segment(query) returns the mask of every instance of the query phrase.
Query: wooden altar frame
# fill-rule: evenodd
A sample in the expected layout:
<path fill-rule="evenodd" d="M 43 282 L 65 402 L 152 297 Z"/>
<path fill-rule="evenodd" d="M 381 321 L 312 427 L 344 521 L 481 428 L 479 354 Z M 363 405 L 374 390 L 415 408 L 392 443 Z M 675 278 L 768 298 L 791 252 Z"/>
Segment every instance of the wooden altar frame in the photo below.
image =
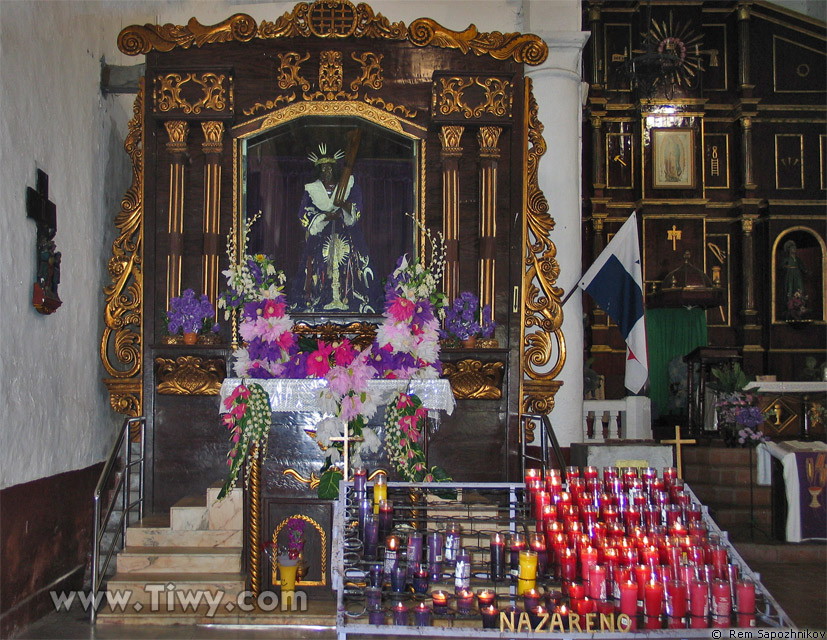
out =
<path fill-rule="evenodd" d="M 517 452 L 516 428 L 523 414 L 547 414 L 554 408 L 554 396 L 562 383 L 558 379 L 566 358 L 557 251 L 551 236 L 555 223 L 539 185 L 538 170 L 546 145 L 530 78 L 523 78 L 516 97 L 509 93 L 507 109 L 496 79 L 469 75 L 433 94 L 434 113 L 450 114 L 454 106 L 467 113 L 467 127 L 498 127 L 513 104 L 520 107 L 522 155 L 510 159 L 522 172 L 520 201 L 522 218 L 522 268 L 519 291 L 514 287 L 512 312 L 520 316 L 512 337 L 517 353 L 504 355 L 516 370 L 509 377 L 514 403 L 509 405 L 509 453 Z M 150 186 L 146 184 L 147 117 L 151 106 L 169 119 L 181 116 L 194 121 L 202 109 L 209 111 L 204 120 L 231 122 L 236 97 L 232 76 L 222 73 L 198 72 L 172 86 L 163 82 L 176 82 L 170 73 L 151 87 L 142 79 L 124 147 L 132 163 L 133 182 L 122 200 L 120 213 L 115 217 L 116 234 L 109 263 L 110 284 L 105 287 L 104 328 L 99 352 L 107 374 L 106 383 L 114 411 L 133 416 L 144 414 L 149 394 L 154 392 L 151 368 L 144 359 L 154 335 L 148 334 L 144 297 L 145 214 Z M 356 6 L 347 0 L 321 0 L 300 4 L 274 21 L 257 23 L 251 16 L 239 13 L 215 25 L 202 25 L 194 18 L 185 25 L 135 25 L 124 28 L 118 38 L 119 50 L 128 55 L 151 55 L 184 49 L 253 43 L 287 37 L 322 38 L 335 47 L 338 39 L 353 38 L 451 50 L 463 55 L 539 66 L 548 56 L 548 46 L 536 35 L 515 33 L 481 33 L 472 25 L 462 31 L 453 31 L 428 18 L 417 19 L 407 26 L 400 22 L 392 23 L 363 3 Z M 346 104 L 355 112 L 382 116 L 388 122 L 405 123 L 408 107 L 365 96 L 344 100 L 331 90 L 288 100 L 261 103 L 262 122 L 303 109 L 331 110 Z M 335 6 L 351 18 L 327 22 L 318 20 L 315 12 Z M 486 163 L 486 181 L 496 175 L 496 144 L 490 140 L 486 145 L 491 161 Z M 494 265 L 484 264 L 484 291 L 489 291 Z M 451 203 L 442 202 L 443 220 L 455 215 Z M 300 79 L 290 77 L 289 63 L 284 82 L 298 81 L 296 92 L 301 93 Z M 210 202 L 211 217 L 215 206 L 226 206 L 217 195 Z M 434 115 L 433 123 L 451 124 L 443 115 Z M 491 205 L 487 203 L 482 222 L 489 220 Z M 238 192 L 232 194 L 234 210 L 238 211 Z M 370 73 L 358 82 L 370 83 Z M 237 146 L 232 143 L 237 168 Z M 490 225 L 482 232 L 492 234 Z"/>

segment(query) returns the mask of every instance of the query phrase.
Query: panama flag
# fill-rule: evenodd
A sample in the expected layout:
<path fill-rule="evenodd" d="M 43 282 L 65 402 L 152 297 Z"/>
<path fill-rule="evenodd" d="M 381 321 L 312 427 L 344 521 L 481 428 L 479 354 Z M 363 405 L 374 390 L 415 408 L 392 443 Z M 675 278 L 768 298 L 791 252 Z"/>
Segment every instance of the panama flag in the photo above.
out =
<path fill-rule="evenodd" d="M 643 285 L 636 213 L 634 211 L 579 282 L 578 286 L 589 294 L 594 300 L 618 326 L 627 344 L 627 355 L 625 377 L 625 386 L 633 393 L 639 393 L 648 379 L 648 355 L 644 314 Z"/>

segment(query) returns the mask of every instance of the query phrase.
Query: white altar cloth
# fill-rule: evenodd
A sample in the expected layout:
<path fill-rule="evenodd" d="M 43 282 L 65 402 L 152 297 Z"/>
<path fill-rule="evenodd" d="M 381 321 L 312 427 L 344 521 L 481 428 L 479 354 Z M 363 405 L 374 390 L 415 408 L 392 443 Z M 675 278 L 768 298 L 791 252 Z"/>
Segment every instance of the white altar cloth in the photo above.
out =
<path fill-rule="evenodd" d="M 261 385 L 268 394 L 273 412 L 310 412 L 319 411 L 318 401 L 320 392 L 328 383 L 323 379 L 280 379 L 226 378 L 221 385 L 220 394 L 221 401 L 220 411 L 225 412 L 224 401 L 238 385 L 256 383 Z M 417 395 L 429 411 L 444 411 L 451 416 L 455 406 L 455 400 L 448 379 L 414 379 L 410 380 L 398 379 L 378 379 L 368 381 L 369 390 L 375 397 L 377 405 L 386 404 L 395 392 L 404 391 Z"/>
<path fill-rule="evenodd" d="M 771 485 L 771 457 L 775 457 L 782 462 L 786 496 L 788 508 L 786 527 L 786 538 L 788 542 L 802 542 L 800 508 L 800 485 L 795 453 L 813 451 L 827 451 L 827 444 L 821 442 L 786 441 L 782 442 L 768 442 L 759 444 L 757 448 L 757 485 Z"/>

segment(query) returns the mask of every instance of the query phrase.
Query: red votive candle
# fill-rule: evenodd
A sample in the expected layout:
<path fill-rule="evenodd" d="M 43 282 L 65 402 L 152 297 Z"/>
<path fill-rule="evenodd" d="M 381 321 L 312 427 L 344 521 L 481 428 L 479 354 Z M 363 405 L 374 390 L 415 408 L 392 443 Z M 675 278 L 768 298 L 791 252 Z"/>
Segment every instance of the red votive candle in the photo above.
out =
<path fill-rule="evenodd" d="M 614 601 L 607 599 L 597 601 L 597 614 L 613 615 L 616 611 L 616 607 Z"/>
<path fill-rule="evenodd" d="M 571 582 L 568 586 L 568 592 L 570 600 L 579 600 L 584 598 L 586 594 L 586 588 L 584 584 L 579 582 Z"/>
<path fill-rule="evenodd" d="M 595 600 L 588 597 L 584 597 L 584 598 L 577 600 L 574 606 L 575 610 L 580 616 L 584 616 L 591 613 L 595 613 L 597 608 L 597 603 Z"/>
<path fill-rule="evenodd" d="M 709 586 L 707 582 L 702 580 L 696 579 L 691 582 L 690 587 L 690 614 L 693 619 L 699 619 L 703 621 L 703 626 L 705 626 L 709 611 Z"/>
<path fill-rule="evenodd" d="M 526 470 L 524 478 L 526 486 L 530 485 L 531 481 L 536 480 L 542 478 L 541 471 L 535 468 L 530 468 Z"/>
<path fill-rule="evenodd" d="M 647 617 L 656 617 L 660 615 L 663 609 L 664 597 L 664 587 L 662 583 L 651 580 L 644 585 L 644 612 Z"/>
<path fill-rule="evenodd" d="M 712 584 L 712 609 L 711 613 L 714 618 L 726 617 L 728 619 L 731 613 L 732 604 L 729 586 L 727 582 L 719 579 L 715 579 Z"/>
<path fill-rule="evenodd" d="M 589 580 L 589 575 L 590 567 L 597 564 L 598 553 L 596 549 L 590 546 L 581 549 L 581 575 L 584 580 Z"/>
<path fill-rule="evenodd" d="M 408 621 L 408 607 L 402 602 L 397 602 L 393 607 L 392 611 L 393 623 L 394 625 L 401 626 L 407 625 Z"/>
<path fill-rule="evenodd" d="M 469 614 L 473 605 L 474 597 L 474 592 L 466 589 L 461 589 L 456 593 L 457 610 L 459 614 L 464 615 Z"/>
<path fill-rule="evenodd" d="M 634 619 L 637 613 L 638 586 L 635 582 L 628 580 L 620 584 L 620 612 L 629 616 Z"/>
<path fill-rule="evenodd" d="M 480 608 L 482 608 L 494 604 L 496 597 L 496 592 L 490 589 L 482 589 L 477 592 L 477 599 L 478 599 Z"/>
<path fill-rule="evenodd" d="M 670 580 L 666 585 L 666 615 L 673 618 L 682 620 L 687 612 L 687 599 L 686 586 L 682 581 L 676 580 Z"/>
<path fill-rule="evenodd" d="M 648 565 L 637 565 L 635 568 L 635 580 L 638 586 L 638 600 L 642 602 L 644 601 L 645 585 L 651 580 L 652 574 L 652 568 Z"/>
<path fill-rule="evenodd" d="M 589 578 L 589 597 L 596 600 L 605 600 L 607 597 L 607 576 L 606 567 L 598 564 L 594 564 L 589 567 L 588 580 Z"/>
<path fill-rule="evenodd" d="M 561 579 L 567 581 L 572 581 L 576 579 L 576 556 L 574 552 L 571 548 L 564 548 L 560 557 L 560 571 Z"/>
<path fill-rule="evenodd" d="M 744 614 L 751 615 L 755 614 L 756 588 L 755 583 L 746 577 L 736 582 L 736 596 L 737 610 L 739 614 Z"/>
<path fill-rule="evenodd" d="M 677 477 L 677 468 L 673 467 L 665 467 L 662 474 L 665 485 L 669 486 L 674 483 Z"/>
<path fill-rule="evenodd" d="M 720 545 L 710 545 L 711 563 L 714 569 L 715 577 L 719 579 L 726 580 L 727 578 L 727 553 L 726 548 Z"/>
<path fill-rule="evenodd" d="M 431 593 L 433 604 L 433 612 L 436 614 L 443 614 L 447 613 L 448 592 L 442 590 L 438 590 Z"/>

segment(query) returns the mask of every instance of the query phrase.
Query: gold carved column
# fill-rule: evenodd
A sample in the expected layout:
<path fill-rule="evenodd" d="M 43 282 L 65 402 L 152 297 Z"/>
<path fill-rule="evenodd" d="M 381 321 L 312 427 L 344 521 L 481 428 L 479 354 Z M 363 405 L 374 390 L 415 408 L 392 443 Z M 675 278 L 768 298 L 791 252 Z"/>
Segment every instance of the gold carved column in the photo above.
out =
<path fill-rule="evenodd" d="M 205 157 L 204 180 L 204 200 L 202 274 L 203 292 L 215 306 L 217 302 L 218 292 L 219 230 L 221 183 L 221 155 L 223 147 L 224 123 L 216 121 L 208 121 L 200 123 L 205 137 L 202 146 Z"/>
<path fill-rule="evenodd" d="M 457 297 L 459 290 L 459 193 L 458 164 L 463 151 L 460 143 L 464 126 L 442 126 L 439 136 L 442 146 L 441 157 L 443 164 L 442 178 L 443 194 L 443 232 L 445 237 L 446 253 L 446 263 L 444 280 L 445 286 L 445 292 L 450 302 Z"/>
<path fill-rule="evenodd" d="M 170 165 L 170 173 L 168 219 L 169 251 L 167 258 L 166 292 L 167 310 L 171 298 L 179 296 L 181 292 L 181 267 L 183 247 L 184 180 L 189 126 L 185 121 L 174 120 L 164 122 L 169 138 L 166 147 L 171 156 Z"/>
<path fill-rule="evenodd" d="M 753 237 L 754 218 L 745 216 L 741 219 L 743 238 L 743 255 L 742 270 L 743 284 L 743 313 L 749 324 L 753 324 L 757 317 L 757 311 L 755 307 L 755 273 Z"/>
<path fill-rule="evenodd" d="M 481 307 L 490 305 L 493 318 L 494 312 L 495 287 L 496 241 L 497 170 L 500 153 L 498 143 L 502 128 L 493 126 L 482 126 L 477 135 L 480 148 L 480 197 L 479 230 L 480 247 L 479 262 L 479 298 Z"/>

